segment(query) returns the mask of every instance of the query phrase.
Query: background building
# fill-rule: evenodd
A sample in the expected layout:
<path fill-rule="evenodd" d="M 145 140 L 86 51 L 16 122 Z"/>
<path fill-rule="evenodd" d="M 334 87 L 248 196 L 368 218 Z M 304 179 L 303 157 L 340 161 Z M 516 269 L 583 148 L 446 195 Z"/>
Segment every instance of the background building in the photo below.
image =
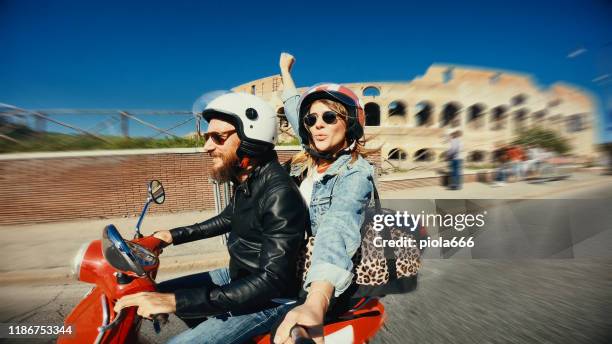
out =
<path fill-rule="evenodd" d="M 448 133 L 459 129 L 463 131 L 464 157 L 468 163 L 479 163 L 490 162 L 497 145 L 509 143 L 521 129 L 537 126 L 553 129 L 569 140 L 574 155 L 589 158 L 595 158 L 595 120 L 596 106 L 593 98 L 588 92 L 566 83 L 558 82 L 547 88 L 542 88 L 534 82 L 531 76 L 514 72 L 443 64 L 434 64 L 428 68 L 425 74 L 408 82 L 376 82 L 343 84 L 360 96 L 366 111 L 366 132 L 369 148 L 380 148 L 383 169 L 385 165 L 400 168 L 431 167 L 444 160 Z M 281 98 L 283 88 L 281 76 L 277 75 L 248 82 L 233 89 L 251 93 L 262 97 L 271 103 L 278 112 L 281 131 L 281 142 L 292 141 L 293 133 L 287 123 Z M 307 88 L 299 88 L 302 93 Z"/>

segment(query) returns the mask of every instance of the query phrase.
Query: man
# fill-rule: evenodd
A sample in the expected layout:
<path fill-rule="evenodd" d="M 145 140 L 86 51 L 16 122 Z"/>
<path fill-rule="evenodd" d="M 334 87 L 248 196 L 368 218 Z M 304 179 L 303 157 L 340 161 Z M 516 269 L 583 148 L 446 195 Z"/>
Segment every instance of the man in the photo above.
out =
<path fill-rule="evenodd" d="M 510 161 L 512 172 L 516 181 L 521 180 L 522 176 L 521 166 L 523 159 L 523 152 L 519 145 L 515 144 L 509 148 L 508 152 L 508 156 Z"/>
<path fill-rule="evenodd" d="M 462 147 L 461 146 L 460 138 L 462 134 L 460 130 L 456 130 L 451 135 L 450 148 L 448 151 L 448 158 L 449 160 L 451 173 L 449 183 L 449 189 L 454 190 L 461 189 L 461 160 L 460 156 Z"/>
<path fill-rule="evenodd" d="M 540 151 L 538 147 L 532 143 L 528 145 L 527 154 L 527 158 L 528 160 L 524 162 L 525 166 L 524 171 L 524 175 L 527 177 L 535 177 L 539 169 L 539 165 Z"/>
<path fill-rule="evenodd" d="M 497 149 L 494 151 L 495 161 L 497 165 L 494 177 L 496 178 L 492 184 L 493 187 L 498 187 L 505 186 L 506 176 L 507 172 L 506 171 L 508 167 L 507 165 L 509 160 L 507 152 L 508 152 L 508 148 L 505 144 L 501 143 L 496 144 Z"/>
<path fill-rule="evenodd" d="M 172 339 L 172 343 L 238 343 L 248 341 L 251 337 L 268 332 L 272 326 L 290 308 L 279 299 L 295 298 L 299 289 L 296 273 L 296 259 L 301 247 L 309 220 L 307 209 L 298 189 L 278 162 L 274 147 L 277 135 L 275 111 L 260 98 L 247 94 L 230 93 L 215 98 L 201 114 L 208 123 L 204 149 L 212 158 L 212 177 L 219 181 L 232 181 L 235 186 L 235 193 L 228 206 L 218 215 L 204 222 L 155 233 L 155 237 L 175 245 L 229 233 L 227 244 L 230 256 L 229 267 L 164 282 L 158 286 L 159 293 L 141 293 L 124 297 L 117 302 L 115 310 L 132 306 L 138 307 L 138 314 L 148 318 L 157 313 L 174 313 L 191 326 L 190 319 L 210 317 L 198 325 Z"/>

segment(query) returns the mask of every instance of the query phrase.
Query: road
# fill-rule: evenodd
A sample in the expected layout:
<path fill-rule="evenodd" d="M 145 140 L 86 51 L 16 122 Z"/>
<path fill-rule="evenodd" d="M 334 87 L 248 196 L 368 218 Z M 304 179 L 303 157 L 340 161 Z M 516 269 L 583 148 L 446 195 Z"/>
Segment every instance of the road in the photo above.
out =
<path fill-rule="evenodd" d="M 612 236 L 611 215 L 605 213 L 605 206 L 609 207 L 612 190 L 611 184 L 558 193 L 557 199 L 581 199 L 604 198 L 590 203 L 573 202 L 574 215 L 548 202 L 548 211 L 530 205 L 530 201 L 520 200 L 507 201 L 512 203 L 514 219 L 528 219 L 529 227 L 523 221 L 507 222 L 518 226 L 491 232 L 476 233 L 479 249 L 449 252 L 430 250 L 421 271 L 417 290 L 409 294 L 388 296 L 383 299 L 387 312 L 387 320 L 384 328 L 372 342 L 378 343 L 612 343 Z M 89 287 L 78 283 L 41 283 L 37 285 L 10 284 L 0 287 L 0 322 L 59 324 Z M 171 316 L 170 321 L 159 336 L 154 334 L 150 323 L 146 322 L 142 330 L 143 341 L 160 344 L 186 327 L 177 319 Z M 522 249 L 515 245 L 522 242 L 537 242 Z M 551 238 L 567 240 L 561 244 L 549 244 Z M 570 226 L 559 226 L 559 221 L 565 222 L 564 217 L 569 216 Z M 165 273 L 161 279 L 171 278 L 174 274 Z M 506 203 L 497 208 L 502 214 Z M 588 210 L 599 204 L 600 210 Z M 517 236 L 515 227 L 520 229 L 521 236 Z M 29 340 L 40 344 L 46 340 Z"/>

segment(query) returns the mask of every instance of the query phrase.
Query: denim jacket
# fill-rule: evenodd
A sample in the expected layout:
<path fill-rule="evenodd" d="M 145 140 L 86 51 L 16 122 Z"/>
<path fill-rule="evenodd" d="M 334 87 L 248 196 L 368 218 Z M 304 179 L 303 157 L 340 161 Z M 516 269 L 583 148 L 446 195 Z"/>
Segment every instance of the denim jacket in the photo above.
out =
<path fill-rule="evenodd" d="M 365 210 L 371 199 L 373 188 L 373 168 L 366 159 L 360 157 L 352 163 L 351 155 L 342 155 L 323 173 L 320 179 L 314 182 L 312 196 L 309 208 L 312 232 L 315 237 L 315 241 L 309 270 L 303 287 L 306 291 L 313 281 L 329 281 L 334 287 L 336 297 L 342 294 L 351 284 L 353 277 L 353 267 L 352 258 L 361 243 L 361 235 L 360 230 L 364 220 Z M 282 98 L 284 102 L 285 113 L 290 124 L 297 134 L 298 128 L 298 107 L 299 97 L 296 88 L 284 90 Z M 300 166 L 292 166 L 290 173 L 291 177 L 298 177 L 300 172 Z"/>

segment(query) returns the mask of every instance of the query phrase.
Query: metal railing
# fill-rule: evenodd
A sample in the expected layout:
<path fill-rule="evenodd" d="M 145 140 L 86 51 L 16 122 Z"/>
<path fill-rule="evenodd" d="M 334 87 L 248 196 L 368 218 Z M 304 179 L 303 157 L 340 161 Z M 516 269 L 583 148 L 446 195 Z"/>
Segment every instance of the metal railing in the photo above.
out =
<path fill-rule="evenodd" d="M 6 134 L 13 128 L 20 127 L 28 127 L 36 134 L 42 134 L 48 132 L 49 123 L 57 126 L 60 133 L 75 133 L 88 136 L 104 142 L 108 142 L 103 132 L 115 128 L 115 132 L 106 135 L 130 137 L 130 122 L 135 122 L 142 126 L 141 131 L 148 131 L 144 138 L 156 138 L 162 135 L 167 137 L 178 138 L 182 136 L 175 131 L 188 123 L 195 122 L 195 118 L 190 111 L 154 110 L 92 109 L 49 109 L 35 110 L 25 109 L 8 104 L 0 103 L 0 138 L 15 142 L 19 141 Z M 165 128 L 151 119 L 143 120 L 147 117 L 157 116 L 157 122 L 167 123 L 169 117 L 182 117 L 175 121 L 171 120 L 171 125 Z M 103 117 L 101 121 L 94 116 Z M 62 120 L 57 117 L 68 117 Z M 84 115 L 90 118 L 83 119 Z M 161 118 L 165 119 L 159 122 Z"/>

